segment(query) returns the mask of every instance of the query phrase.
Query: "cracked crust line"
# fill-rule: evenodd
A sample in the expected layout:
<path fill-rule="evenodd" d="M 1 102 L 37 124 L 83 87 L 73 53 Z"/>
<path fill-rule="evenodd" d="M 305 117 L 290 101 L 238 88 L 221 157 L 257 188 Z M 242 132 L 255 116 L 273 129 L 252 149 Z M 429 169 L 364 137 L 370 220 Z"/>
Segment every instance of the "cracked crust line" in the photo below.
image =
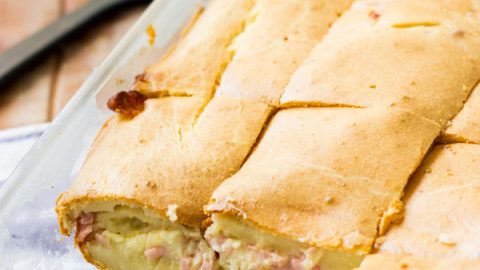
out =
<path fill-rule="evenodd" d="M 316 101 L 302 102 L 295 101 L 293 102 L 287 102 L 282 104 L 275 112 L 278 112 L 284 110 L 303 108 L 344 108 L 359 109 L 363 109 L 374 108 L 367 106 L 361 106 L 349 104 L 331 103 L 320 102 Z M 444 124 L 439 123 L 416 112 L 408 110 L 404 108 L 396 107 L 390 107 L 386 106 L 384 107 L 389 108 L 392 110 L 403 111 L 414 115 L 420 118 L 430 122 L 434 123 L 442 128 L 447 128 L 446 123 Z M 458 141 L 464 138 L 460 137 L 455 137 L 451 142 L 460 142 L 469 143 L 464 141 Z M 467 102 L 470 96 L 473 91 L 472 90 L 463 105 Z M 454 119 L 457 114 L 464 108 L 462 107 L 452 119 Z M 437 137 L 437 139 L 440 139 L 440 133 Z M 447 141 L 444 143 L 448 143 L 451 141 Z"/>
<path fill-rule="evenodd" d="M 358 106 L 346 104 L 338 104 L 318 102 L 290 102 L 283 104 L 280 108 L 276 108 L 275 113 L 284 110 L 304 108 L 341 108 L 362 109 L 368 109 L 374 107 Z M 395 107 L 385 107 L 393 110 L 406 112 L 411 114 L 426 121 L 433 123 L 443 128 L 445 128 L 441 124 L 433 120 L 417 113 L 403 108 Z M 436 137 L 439 138 L 440 134 Z"/>
<path fill-rule="evenodd" d="M 218 88 L 219 88 L 223 75 L 225 71 L 235 56 L 236 52 L 233 48 L 235 44 L 235 40 L 243 34 L 247 29 L 250 26 L 255 22 L 256 17 L 256 6 L 257 4 L 255 0 L 254 6 L 249 10 L 249 13 L 245 21 L 244 21 L 242 29 L 237 33 L 231 37 L 227 49 L 230 53 L 230 57 L 226 62 L 222 64 L 220 69 L 217 73 L 213 87 L 212 85 L 212 90 L 210 96 L 205 99 L 202 105 L 196 115 L 192 124 L 194 127 L 210 102 L 214 97 Z"/>
<path fill-rule="evenodd" d="M 437 145 L 443 145 L 460 143 L 471 144 L 476 144 L 476 143 L 468 139 L 463 136 L 456 134 L 451 134 L 443 133 L 442 131 L 442 133 L 437 139 L 435 143 Z"/>
<path fill-rule="evenodd" d="M 468 95 L 464 101 L 462 106 L 451 119 L 447 120 L 443 127 L 442 126 L 442 131 L 440 135 L 438 136 L 436 140 L 436 144 L 449 144 L 456 143 L 477 144 L 462 135 L 463 134 L 447 133 L 449 126 L 463 110 L 473 94 L 475 90 L 479 87 L 480 87 L 480 79 L 477 80 L 477 81 L 471 89 Z"/>
<path fill-rule="evenodd" d="M 480 85 L 480 77 L 470 90 L 468 95 L 465 100 L 464 99 L 463 105 L 457 112 L 449 121 L 453 121 L 456 117 L 464 108 L 466 103 L 468 102 L 476 88 Z"/>
<path fill-rule="evenodd" d="M 398 211 L 389 216 L 386 214 L 390 208 L 390 207 L 384 211 L 379 215 L 377 224 L 376 233 L 373 240 L 371 250 L 374 251 L 378 241 L 387 234 L 391 226 L 389 225 L 399 222 L 403 217 L 403 213 L 405 208 L 406 202 L 405 192 L 411 183 L 413 177 L 424 162 L 426 157 L 432 152 L 436 145 L 436 139 L 438 139 L 441 134 L 441 129 L 436 138 L 432 143 L 429 148 L 418 162 L 415 167 L 415 168 L 409 176 L 407 181 L 405 185 L 402 189 L 402 194 L 397 198 L 399 203 L 401 203 L 401 208 L 397 209 Z M 437 123 L 427 118 L 423 117 L 425 119 L 435 123 Z"/>
<path fill-rule="evenodd" d="M 212 84 L 212 90 L 209 95 L 202 99 L 202 104 L 198 110 L 191 125 L 193 127 L 201 116 L 207 106 L 214 97 L 216 91 L 220 84 L 224 72 L 233 59 L 236 53 L 233 46 L 237 37 L 243 34 L 250 25 L 253 24 L 256 18 L 256 8 L 257 4 L 254 0 L 252 7 L 248 10 L 248 14 L 244 20 L 241 29 L 236 33 L 231 36 L 226 47 L 230 53 L 230 57 L 221 65 L 215 76 L 215 81 L 213 86 Z M 155 99 L 169 97 L 194 97 L 196 95 L 182 91 L 179 91 L 173 88 L 154 91 L 144 91 L 141 89 L 145 87 L 151 90 L 152 89 L 151 82 L 146 79 L 147 71 L 144 72 L 136 76 L 135 82 L 132 87 L 134 90 L 140 92 L 149 99 Z M 205 8 L 200 7 L 193 17 L 185 27 L 185 29 L 181 32 L 179 40 L 169 48 L 163 58 L 170 55 L 177 49 L 182 37 L 186 36 L 190 33 L 194 26 L 198 21 L 200 17 L 204 14 Z"/>
<path fill-rule="evenodd" d="M 279 110 L 280 109 L 270 106 L 271 110 L 260 132 L 248 153 L 245 157 L 240 167 L 241 169 L 245 163 L 249 158 L 255 150 L 263 138 L 273 118 Z"/>
<path fill-rule="evenodd" d="M 453 121 L 456 117 L 463 109 L 466 103 L 467 103 L 476 87 L 480 84 L 480 78 L 474 86 L 473 86 L 463 104 L 463 105 L 451 119 L 442 125 L 442 129 L 439 133 L 434 141 L 422 159 L 417 165 L 415 169 L 408 179 L 407 184 L 403 189 L 404 192 L 409 184 L 410 184 L 412 177 L 420 167 L 424 161 L 426 156 L 431 152 L 436 145 L 456 143 L 464 143 L 468 144 L 473 143 L 459 134 L 448 134 L 444 133 L 448 127 L 447 123 Z M 397 217 L 395 215 L 386 228 L 382 228 L 385 217 L 385 212 L 380 216 L 378 221 L 377 228 L 377 232 L 372 247 L 373 251 L 378 239 L 382 237 L 388 232 L 389 228 L 389 224 L 393 223 L 398 222 L 401 217 L 406 201 L 405 200 L 404 194 L 398 199 L 403 205 L 402 209 L 399 209 L 401 214 Z M 434 122 L 434 121 L 427 118 L 418 114 L 414 113 L 404 109 L 400 109 L 414 114 L 424 119 Z M 344 107 L 349 107 L 348 105 Z"/>
<path fill-rule="evenodd" d="M 359 106 L 354 106 L 338 104 L 334 104 L 330 105 L 322 103 L 305 103 L 301 104 L 291 103 L 286 103 L 277 107 L 270 105 L 271 111 L 264 124 L 261 131 L 257 137 L 254 143 L 249 152 L 242 163 L 242 167 L 257 147 L 263 138 L 272 120 L 276 113 L 284 109 L 304 107 L 342 107 L 359 108 L 363 108 Z M 254 19 L 250 21 L 247 26 L 253 24 L 258 15 L 255 14 L 255 6 L 250 12 Z M 338 20 L 343 14 L 338 12 L 337 17 L 334 21 Z M 327 32 L 330 30 L 334 23 L 331 23 L 328 28 Z M 283 92 L 279 99 L 280 100 L 284 93 Z M 244 28 L 244 33 L 247 27 Z M 231 60 L 232 60 L 234 55 L 233 54 Z M 286 88 L 284 86 L 284 91 Z"/>
<path fill-rule="evenodd" d="M 335 108 L 356 108 L 361 109 L 366 107 L 347 105 L 349 104 L 330 104 L 318 102 L 293 102 L 283 104 L 278 108 L 274 108 L 266 121 L 262 130 L 251 149 L 244 162 L 248 159 L 263 138 L 266 131 L 270 125 L 272 119 L 277 112 L 285 109 L 304 108 L 328 108 L 326 107 Z M 387 209 L 378 215 L 377 232 L 372 242 L 371 250 L 374 250 L 374 246 L 377 242 L 377 240 L 385 234 L 389 226 L 382 228 L 385 224 L 385 219 L 389 217 L 387 213 L 389 209 Z M 438 142 L 434 141 L 426 152 L 422 159 L 419 160 L 411 174 L 408 178 L 407 184 L 403 189 L 404 192 L 406 187 L 410 182 L 412 177 L 423 162 L 425 158 L 432 150 L 434 146 L 438 144 Z M 439 25 L 437 24 L 430 24 L 422 23 L 418 25 L 399 25 L 393 26 L 398 28 L 421 27 L 434 27 Z M 418 117 L 440 125 L 440 124 L 424 116 L 406 109 L 396 108 L 391 108 L 394 110 L 399 110 L 408 112 L 417 116 Z M 478 82 L 470 91 L 463 104 L 464 105 L 469 99 Z M 390 216 L 393 220 L 387 221 L 389 224 L 398 221 L 395 214 Z M 399 203 L 404 203 L 404 194 L 402 193 L 398 200 Z M 463 105 L 452 118 L 453 120 L 459 112 L 463 110 Z M 455 138 L 455 142 L 466 142 L 461 140 L 464 138 Z M 446 123 L 441 123 L 442 128 L 446 128 Z M 438 132 L 437 139 L 441 138 L 441 132 Z M 403 211 L 403 207 L 399 209 L 400 213 Z M 211 211 L 211 213 L 215 213 L 215 211 Z"/>

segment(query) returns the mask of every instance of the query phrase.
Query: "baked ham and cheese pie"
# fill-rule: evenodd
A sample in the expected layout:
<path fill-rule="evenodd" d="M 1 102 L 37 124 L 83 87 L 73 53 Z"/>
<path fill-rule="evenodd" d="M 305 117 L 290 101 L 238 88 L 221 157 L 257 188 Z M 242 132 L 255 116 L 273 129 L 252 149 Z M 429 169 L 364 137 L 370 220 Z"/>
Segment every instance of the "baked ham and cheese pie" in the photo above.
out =
<path fill-rule="evenodd" d="M 75 241 L 86 259 L 100 269 L 121 270 L 213 270 L 305 270 L 400 269 L 406 264 L 426 270 L 475 267 L 480 251 L 477 178 L 480 173 L 480 146 L 464 144 L 432 146 L 436 142 L 479 142 L 476 119 L 480 101 L 480 90 L 472 91 L 480 79 L 480 0 L 211 0 L 207 8 L 193 19 L 178 41 L 157 64 L 148 67 L 137 77 L 133 90 L 120 92 L 109 100 L 108 107 L 117 113 L 107 121 L 96 138 L 74 183 L 57 200 L 58 220 L 62 234 L 75 233 Z M 403 213 L 403 193 L 410 178 L 406 199 L 407 207 Z M 443 257 L 455 257 L 457 261 L 442 261 Z"/>
<path fill-rule="evenodd" d="M 68 234 L 76 226 L 76 242 L 88 260 L 103 269 L 215 269 L 215 254 L 201 237 L 200 226 L 204 218 L 202 207 L 216 187 L 226 178 L 238 170 L 249 151 L 271 110 L 266 105 L 243 100 L 236 100 L 226 97 L 219 97 L 211 101 L 199 117 L 202 102 L 199 98 L 187 97 L 166 97 L 159 99 L 147 99 L 144 111 L 131 120 L 116 116 L 107 122 L 95 142 L 76 180 L 68 191 L 62 194 L 57 203 L 57 210 L 62 232 Z"/>
<path fill-rule="evenodd" d="M 135 91 L 121 92 L 109 101 L 109 107 L 119 113 L 107 122 L 98 136 L 77 178 L 71 188 L 58 199 L 57 210 L 62 233 L 70 234 L 75 227 L 76 241 L 87 260 L 102 269 L 195 269 L 208 270 L 217 268 L 215 252 L 202 237 L 201 224 L 206 217 L 202 209 L 218 185 L 238 170 L 251 150 L 286 86 L 291 75 L 343 10 L 348 8 L 351 1 L 290 0 L 279 2 L 271 0 L 215 0 L 186 32 L 184 36 L 157 65 L 150 67 L 137 80 Z M 250 68 L 261 62 L 254 72 L 267 73 L 271 64 L 285 60 L 283 56 L 299 50 L 254 88 L 259 81 L 252 74 L 230 71 L 241 67 Z M 249 85 L 251 93 L 264 92 L 263 96 L 247 95 L 243 96 L 242 92 Z M 231 75 L 223 76 L 224 71 Z"/>
<path fill-rule="evenodd" d="M 376 237 L 378 228 L 383 229 L 401 208 L 400 196 L 410 175 L 419 164 L 440 130 L 439 126 L 432 121 L 401 110 L 378 108 L 366 109 L 344 108 L 294 108 L 278 112 L 273 118 L 261 141 L 247 161 L 235 175 L 223 182 L 213 195 L 210 204 L 205 208 L 212 216 L 213 224 L 206 230 L 206 237 L 212 248 L 220 254 L 220 265 L 225 269 L 351 269 L 359 264 L 363 256 L 369 252 Z"/>
<path fill-rule="evenodd" d="M 399 224 L 392 227 L 387 234 L 378 241 L 379 252 L 385 253 L 408 254 L 425 257 L 436 258 L 480 259 L 480 145 L 458 143 L 436 146 L 426 158 L 409 184 L 405 197 L 405 207 L 402 220 Z"/>
<path fill-rule="evenodd" d="M 360 267 L 355 270 L 379 270 L 383 269 L 394 270 L 476 270 L 480 269 L 480 260 L 462 260 L 445 258 L 441 259 L 428 259 L 419 257 L 415 257 L 403 255 L 395 255 L 377 254 L 367 256 Z"/>

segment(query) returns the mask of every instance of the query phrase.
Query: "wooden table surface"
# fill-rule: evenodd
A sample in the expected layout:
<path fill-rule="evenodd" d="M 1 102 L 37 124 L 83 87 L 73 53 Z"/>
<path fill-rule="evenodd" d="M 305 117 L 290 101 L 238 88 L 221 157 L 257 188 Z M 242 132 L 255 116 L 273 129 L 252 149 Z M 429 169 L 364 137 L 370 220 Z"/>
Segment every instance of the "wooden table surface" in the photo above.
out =
<path fill-rule="evenodd" d="M 139 6 L 107 17 L 90 29 L 66 42 L 63 46 L 28 71 L 5 89 L 0 89 L 0 129 L 51 121 L 68 101 L 90 73 L 106 56 L 136 20 L 144 10 L 146 6 Z M 6 49 L 65 14 L 77 8 L 89 0 L 0 0 L 0 52 Z"/>

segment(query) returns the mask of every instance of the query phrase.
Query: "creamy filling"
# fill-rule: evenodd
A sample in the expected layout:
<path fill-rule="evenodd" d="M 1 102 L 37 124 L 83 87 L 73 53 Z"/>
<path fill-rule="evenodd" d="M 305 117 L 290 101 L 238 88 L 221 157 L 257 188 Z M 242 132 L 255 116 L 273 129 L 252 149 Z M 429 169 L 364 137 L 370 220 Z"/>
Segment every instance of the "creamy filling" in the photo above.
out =
<path fill-rule="evenodd" d="M 139 208 L 116 205 L 111 209 L 89 209 L 95 211 L 80 212 L 76 218 L 77 234 L 77 241 L 83 246 L 94 259 L 112 270 L 130 270 L 134 269 L 157 270 L 163 269 L 206 270 L 217 269 L 215 252 L 211 249 L 202 237 L 199 229 L 186 227 L 169 221 L 161 217 L 146 212 Z"/>
<path fill-rule="evenodd" d="M 261 269 L 284 270 L 348 270 L 359 266 L 363 256 L 346 252 L 325 250 L 307 245 L 293 240 L 282 237 L 278 237 L 257 229 L 252 225 L 224 215 L 216 214 L 212 216 L 213 224 L 206 230 L 206 238 L 212 248 L 220 254 L 219 262 L 220 266 L 227 270 L 253 270 Z"/>

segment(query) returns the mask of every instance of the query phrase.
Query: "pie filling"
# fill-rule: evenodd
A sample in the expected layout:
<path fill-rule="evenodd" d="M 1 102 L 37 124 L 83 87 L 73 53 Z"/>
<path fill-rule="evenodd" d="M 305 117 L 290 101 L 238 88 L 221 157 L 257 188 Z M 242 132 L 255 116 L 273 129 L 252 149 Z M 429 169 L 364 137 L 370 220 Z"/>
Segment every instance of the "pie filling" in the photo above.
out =
<path fill-rule="evenodd" d="M 215 251 L 219 253 L 219 264 L 223 269 L 230 270 L 254 270 L 261 269 L 284 270 L 348 270 L 353 269 L 359 266 L 364 256 L 346 252 L 326 250 L 314 247 L 286 238 L 273 235 L 261 230 L 255 229 L 253 225 L 221 214 L 214 214 L 212 217 L 213 224 L 207 229 L 205 236 L 210 245 Z"/>
<path fill-rule="evenodd" d="M 77 214 L 76 223 L 77 230 L 76 237 L 79 243 L 94 260 L 110 269 L 129 270 L 133 269 L 158 270 L 171 269 L 194 270 L 206 270 L 217 269 L 216 254 L 202 237 L 200 229 L 187 227 L 168 220 L 150 212 L 145 211 L 140 208 L 120 205 L 109 207 L 94 207 Z"/>

